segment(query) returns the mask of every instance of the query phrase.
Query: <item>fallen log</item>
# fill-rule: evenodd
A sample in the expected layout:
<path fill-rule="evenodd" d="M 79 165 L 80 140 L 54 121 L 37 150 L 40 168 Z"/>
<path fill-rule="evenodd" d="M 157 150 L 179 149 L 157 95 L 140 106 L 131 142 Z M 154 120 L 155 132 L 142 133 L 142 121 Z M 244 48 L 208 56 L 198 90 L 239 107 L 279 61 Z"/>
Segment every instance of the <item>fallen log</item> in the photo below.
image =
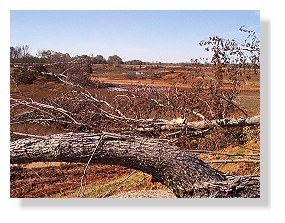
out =
<path fill-rule="evenodd" d="M 46 161 L 81 162 L 86 163 L 90 161 L 92 163 L 113 164 L 125 166 L 151 174 L 156 180 L 162 183 L 172 190 L 177 197 L 260 197 L 260 184 L 258 176 L 228 176 L 214 169 L 188 151 L 183 150 L 160 141 L 143 138 L 125 136 L 109 133 L 91 134 L 93 133 L 69 133 L 65 134 L 59 134 L 40 137 L 33 137 L 18 139 L 10 142 L 10 163 L 15 164 Z"/>
<path fill-rule="evenodd" d="M 228 119 L 228 118 L 223 119 L 219 119 L 210 121 L 206 121 L 206 120 L 195 122 L 191 122 L 187 123 L 187 126 L 196 129 L 201 129 L 214 127 L 218 126 L 223 127 L 240 127 L 254 125 L 259 125 L 260 123 L 260 117 L 259 115 L 257 116 L 246 117 L 236 118 L 232 118 Z"/>
<path fill-rule="evenodd" d="M 157 130 L 169 130 L 167 131 L 184 129 L 186 128 L 190 130 L 202 130 L 215 127 L 240 127 L 256 125 L 260 125 L 260 117 L 259 115 L 257 116 L 253 116 L 237 118 L 227 118 L 223 119 L 207 120 L 198 121 L 181 123 L 175 123 L 175 122 L 162 119 L 148 119 L 144 121 L 146 123 L 150 126 L 146 127 L 141 127 L 136 129 L 137 131 L 142 132 L 151 132 Z"/>

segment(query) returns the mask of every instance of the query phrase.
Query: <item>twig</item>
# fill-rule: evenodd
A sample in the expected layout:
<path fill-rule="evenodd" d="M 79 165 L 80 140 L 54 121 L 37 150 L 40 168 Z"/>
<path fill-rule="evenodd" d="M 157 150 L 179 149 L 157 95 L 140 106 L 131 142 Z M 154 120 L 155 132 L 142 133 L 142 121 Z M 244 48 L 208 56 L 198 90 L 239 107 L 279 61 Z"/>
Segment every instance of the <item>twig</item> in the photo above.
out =
<path fill-rule="evenodd" d="M 136 182 L 133 184 L 131 184 L 128 188 L 127 186 L 127 190 L 129 190 L 134 187 L 139 185 L 141 182 L 150 177 L 151 176 L 146 175 L 148 176 L 146 176 L 140 180 Z"/>
<path fill-rule="evenodd" d="M 231 100 L 229 100 L 226 98 L 219 95 L 216 95 L 217 97 L 226 101 L 237 108 L 238 109 L 246 116 L 248 116 L 246 112 L 247 111 L 245 111 L 237 105 Z"/>
<path fill-rule="evenodd" d="M 106 193 L 104 193 L 106 194 L 101 197 L 104 198 L 105 198 L 111 195 L 111 193 L 117 189 L 119 185 L 123 183 L 124 182 L 135 173 L 138 171 L 136 170 L 135 170 L 132 172 L 126 177 L 121 181 L 116 184 L 113 188 Z"/>
<path fill-rule="evenodd" d="M 216 168 L 217 170 L 225 163 L 220 163 Z M 229 156 L 225 158 L 227 159 L 226 160 L 230 159 L 229 158 Z"/>
<path fill-rule="evenodd" d="M 101 100 L 93 97 L 91 93 L 86 89 L 84 88 L 80 85 L 74 83 L 70 81 L 64 80 L 61 78 L 60 77 L 60 76 L 66 78 L 67 78 L 67 76 L 63 74 L 69 69 L 66 70 L 60 74 L 48 73 L 43 73 L 42 71 L 42 74 L 45 74 L 56 77 L 57 78 L 62 82 L 67 85 L 69 85 L 73 87 L 78 87 L 82 90 L 81 94 L 90 99 L 93 101 L 98 102 L 102 104 L 104 104 L 110 108 L 115 111 L 121 116 L 118 117 L 126 118 L 126 117 L 120 110 L 116 109 L 106 101 L 105 100 Z M 103 110 L 103 111 L 107 113 L 107 112 Z"/>
<path fill-rule="evenodd" d="M 250 159 L 237 159 L 235 160 L 202 160 L 206 163 L 237 163 L 241 162 L 248 163 L 260 163 L 260 160 Z"/>
<path fill-rule="evenodd" d="M 165 139 L 166 138 L 170 136 L 176 135 L 182 132 L 181 131 L 180 129 L 179 131 L 178 131 L 164 135 Z"/>
<path fill-rule="evenodd" d="M 24 95 L 23 94 L 19 88 L 17 83 L 12 75 L 10 75 L 10 77 L 14 83 L 16 88 L 20 95 L 22 99 L 24 99 Z"/>
<path fill-rule="evenodd" d="M 122 187 L 122 184 L 120 187 L 118 186 L 127 180 L 127 179 L 135 173 L 138 171 L 136 170 L 134 170 L 134 171 L 121 181 L 115 185 L 112 189 L 107 192 L 103 197 L 104 198 L 108 196 L 110 196 L 110 194 L 114 191 L 119 188 Z M 137 147 L 140 148 L 144 140 L 142 139 L 140 142 L 139 146 Z"/>
<path fill-rule="evenodd" d="M 260 154 L 233 154 L 223 153 L 211 151 L 205 150 L 189 150 L 190 152 L 195 153 L 201 153 L 199 154 L 205 153 L 209 153 L 213 155 L 219 155 L 234 156 L 260 156 Z"/>
<path fill-rule="evenodd" d="M 48 139 L 47 138 L 46 136 L 42 136 L 30 134 L 23 133 L 11 131 L 11 134 L 22 136 L 34 138 L 44 139 Z"/>
<path fill-rule="evenodd" d="M 260 166 L 257 166 L 253 172 L 254 175 L 259 169 L 260 171 Z"/>
<path fill-rule="evenodd" d="M 43 113 L 45 113 L 51 116 L 55 119 L 56 119 L 56 117 L 50 113 L 45 111 L 44 109 L 50 109 L 56 111 L 57 111 L 72 120 L 73 123 L 77 125 L 87 125 L 83 123 L 81 123 L 75 120 L 72 116 L 68 114 L 69 112 L 61 108 L 58 108 L 54 106 L 46 104 L 35 102 L 34 101 L 30 102 L 29 102 L 25 100 L 23 101 L 9 97 L 11 98 L 9 99 L 18 103 L 34 109 L 38 110 Z M 42 109 L 39 108 L 44 108 Z"/>
<path fill-rule="evenodd" d="M 32 167 L 31 170 L 32 171 L 41 179 L 44 179 L 40 176 L 39 175 L 35 170 L 34 171 Z"/>
<path fill-rule="evenodd" d="M 95 153 L 101 142 L 104 137 L 104 132 L 100 137 L 98 143 L 94 149 L 85 167 L 83 174 L 81 178 L 81 184 L 80 188 L 78 192 L 78 198 L 81 194 L 81 196 L 84 196 L 84 191 L 85 193 L 87 183 L 87 179 L 86 172 L 89 165 Z"/>

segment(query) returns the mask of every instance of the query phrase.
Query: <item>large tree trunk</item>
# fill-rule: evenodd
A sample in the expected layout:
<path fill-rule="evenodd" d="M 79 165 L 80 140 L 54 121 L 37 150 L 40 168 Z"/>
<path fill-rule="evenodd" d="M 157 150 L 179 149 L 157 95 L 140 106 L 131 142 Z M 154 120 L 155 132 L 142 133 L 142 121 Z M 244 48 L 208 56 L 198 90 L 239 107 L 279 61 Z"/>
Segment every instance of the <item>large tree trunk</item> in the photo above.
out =
<path fill-rule="evenodd" d="M 152 140 L 143 138 L 136 138 L 106 133 L 101 134 L 83 133 L 70 133 L 53 135 L 40 138 L 25 138 L 11 141 L 10 148 L 10 159 L 11 163 L 26 163 L 42 161 L 84 162 L 86 164 L 92 155 L 91 163 L 96 163 L 115 164 L 125 166 L 151 174 L 156 180 L 166 185 L 174 192 L 177 197 L 259 197 L 260 192 L 259 177 L 247 176 L 227 176 L 212 168 L 208 165 L 189 152 L 156 140 Z"/>

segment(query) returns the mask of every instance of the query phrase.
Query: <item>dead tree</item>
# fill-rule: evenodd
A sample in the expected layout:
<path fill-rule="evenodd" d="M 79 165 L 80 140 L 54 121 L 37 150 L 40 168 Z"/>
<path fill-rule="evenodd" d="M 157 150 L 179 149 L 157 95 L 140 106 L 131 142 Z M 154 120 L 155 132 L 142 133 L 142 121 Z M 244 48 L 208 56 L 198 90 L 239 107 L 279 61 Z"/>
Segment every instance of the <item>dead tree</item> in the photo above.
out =
<path fill-rule="evenodd" d="M 157 140 L 125 136 L 109 133 L 94 134 L 90 133 L 68 133 L 41 137 L 25 138 L 12 141 L 10 147 L 10 159 L 11 163 L 26 163 L 42 161 L 87 162 L 92 155 L 91 163 L 115 164 L 125 166 L 151 174 L 156 180 L 166 185 L 174 192 L 177 197 L 260 197 L 260 185 L 258 176 L 231 176 L 225 175 L 206 164 L 191 153 Z"/>
<path fill-rule="evenodd" d="M 67 126 L 66 131 L 77 131 L 81 130 L 85 133 L 68 133 L 55 135 L 39 136 L 24 134 L 27 138 L 13 139 L 10 145 L 10 162 L 16 164 L 43 161 L 54 161 L 113 164 L 122 165 L 151 174 L 158 181 L 169 187 L 177 197 L 260 197 L 260 185 L 259 176 L 234 176 L 226 175 L 214 169 L 194 155 L 187 149 L 172 145 L 172 136 L 176 140 L 183 137 L 190 141 L 198 135 L 202 135 L 216 128 L 229 128 L 259 125 L 260 116 L 248 117 L 245 111 L 236 104 L 234 100 L 240 91 L 242 69 L 231 63 L 226 55 L 234 54 L 233 63 L 239 56 L 240 46 L 216 37 L 200 44 L 214 50 L 219 49 L 219 53 L 223 60 L 223 64 L 228 66 L 227 71 L 223 68 L 220 72 L 229 71 L 231 83 L 230 90 L 216 88 L 223 84 L 221 78 L 195 78 L 192 88 L 188 92 L 175 88 L 161 94 L 158 90 L 145 91 L 138 88 L 125 94 L 116 95 L 116 103 L 90 93 L 86 88 L 91 87 L 90 80 L 77 75 L 78 67 L 73 64 L 69 67 L 65 64 L 56 69 L 38 70 L 39 74 L 54 77 L 66 85 L 70 90 L 54 98 L 40 103 L 24 97 L 16 98 L 11 97 L 11 125 L 22 123 L 44 123 L 48 124 L 57 123 Z M 247 48 L 246 51 L 258 53 L 248 57 L 253 65 L 259 62 L 259 41 L 251 48 Z M 235 110 L 242 112 L 245 117 L 239 118 L 225 118 L 236 116 Z M 224 44 L 234 47 L 225 49 Z M 247 59 L 241 63 L 246 66 Z M 178 118 L 184 122 L 177 122 Z"/>
<path fill-rule="evenodd" d="M 86 164 L 89 160 L 94 163 L 113 164 L 125 166 L 151 174 L 157 180 L 170 188 L 177 197 L 260 197 L 260 185 L 258 176 L 228 176 L 212 168 L 190 152 L 170 144 L 165 141 L 133 135 L 129 136 L 102 132 L 102 128 L 99 133 L 72 133 L 44 136 L 32 136 L 28 138 L 12 140 L 10 147 L 10 160 L 12 164 L 46 161 L 81 162 Z M 14 123 L 29 122 L 53 122 L 83 126 L 93 129 L 94 124 L 79 120 L 80 116 L 71 109 L 71 101 L 80 102 L 80 110 L 84 113 L 84 117 L 90 114 L 90 120 L 96 113 L 112 122 L 122 126 L 123 122 L 130 130 L 138 133 L 169 132 L 168 136 L 173 134 L 177 131 L 186 130 L 194 134 L 217 127 L 231 127 L 255 125 L 259 125 L 259 116 L 230 119 L 218 119 L 210 120 L 194 110 L 187 110 L 197 116 L 202 121 L 186 121 L 182 123 L 159 118 L 141 118 L 129 117 L 105 100 L 95 97 L 80 85 L 74 84 L 64 73 L 56 75 L 50 73 L 69 86 L 73 87 L 72 95 L 63 95 L 62 100 L 57 101 L 53 104 L 40 103 L 32 100 L 11 98 L 11 111 L 14 111 Z M 154 98 L 153 101 L 161 107 L 166 107 L 166 101 L 164 105 Z M 69 103 L 67 105 L 61 102 Z"/>
<path fill-rule="evenodd" d="M 25 163 L 43 161 L 81 162 L 86 164 L 89 160 L 94 163 L 113 164 L 122 165 L 151 174 L 157 180 L 170 188 L 177 197 L 260 197 L 260 185 L 258 176 L 228 176 L 214 169 L 188 151 L 167 143 L 167 137 L 162 141 L 152 138 L 140 137 L 134 134 L 130 136 L 120 135 L 112 133 L 105 133 L 100 130 L 101 133 L 72 133 L 44 136 L 33 136 L 22 139 L 12 140 L 10 147 L 10 163 Z M 83 111 L 85 118 L 89 113 L 91 118 L 95 114 L 99 114 L 117 125 L 125 124 L 132 131 L 139 133 L 167 132 L 171 135 L 184 129 L 194 134 L 217 127 L 231 127 L 255 125 L 259 125 L 259 116 L 230 119 L 219 119 L 209 120 L 199 113 L 191 110 L 201 121 L 185 121 L 181 123 L 160 118 L 141 118 L 129 117 L 105 100 L 95 97 L 81 86 L 73 83 L 63 73 L 57 75 L 51 74 L 69 86 L 73 87 L 72 95 L 64 95 L 62 102 L 68 102 L 68 106 L 57 101 L 53 104 L 39 103 L 32 100 L 11 98 L 11 109 L 15 114 L 14 123 L 27 122 L 54 122 L 79 126 L 85 126 L 92 129 L 94 124 L 76 119 L 81 117 L 74 113 L 75 109 L 71 109 L 71 101 L 82 102 L 81 110 L 86 107 Z M 158 100 L 154 99 L 152 101 L 162 107 L 167 107 Z M 200 99 L 201 103 L 206 103 Z"/>

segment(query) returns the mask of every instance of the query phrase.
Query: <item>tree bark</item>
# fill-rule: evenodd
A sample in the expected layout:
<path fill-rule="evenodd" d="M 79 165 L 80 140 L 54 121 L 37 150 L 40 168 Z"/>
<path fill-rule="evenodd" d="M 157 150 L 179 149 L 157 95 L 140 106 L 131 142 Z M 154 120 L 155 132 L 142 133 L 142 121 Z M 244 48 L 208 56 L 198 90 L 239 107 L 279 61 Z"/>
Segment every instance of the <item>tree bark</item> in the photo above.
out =
<path fill-rule="evenodd" d="M 179 149 L 178 147 L 169 145 L 160 141 L 142 138 L 124 136 L 108 133 L 97 134 L 87 133 L 67 133 L 35 138 L 24 138 L 11 141 L 10 148 L 10 163 L 26 163 L 44 161 L 80 162 L 87 163 L 92 155 L 91 163 L 115 164 L 125 166 L 145 172 L 152 175 L 156 180 L 166 185 L 174 192 L 177 197 L 259 197 L 260 191 L 259 176 L 227 176 L 209 166 L 190 152 Z"/>
<path fill-rule="evenodd" d="M 175 122 L 162 119 L 153 119 L 145 120 L 145 121 L 148 125 L 148 127 L 141 127 L 137 129 L 136 130 L 140 132 L 151 132 L 157 130 L 177 130 L 181 129 L 186 128 L 194 130 L 201 130 L 216 127 L 239 127 L 255 125 L 259 125 L 260 123 L 260 117 L 258 114 L 257 116 L 253 116 L 237 118 L 229 118 L 210 120 L 197 121 L 193 122 L 179 123 L 175 123 Z M 154 125 L 151 127 L 149 126 Z"/>
<path fill-rule="evenodd" d="M 238 127 L 254 125 L 259 125 L 260 123 L 260 116 L 258 115 L 259 116 L 244 117 L 240 118 L 236 118 L 226 119 L 228 118 L 223 119 L 209 120 L 211 121 L 206 120 L 194 122 L 189 122 L 184 125 L 188 128 L 192 128 L 196 130 L 200 130 L 208 128 L 217 127 L 217 126 L 224 127 Z M 168 127 L 167 125 L 166 129 Z"/>

